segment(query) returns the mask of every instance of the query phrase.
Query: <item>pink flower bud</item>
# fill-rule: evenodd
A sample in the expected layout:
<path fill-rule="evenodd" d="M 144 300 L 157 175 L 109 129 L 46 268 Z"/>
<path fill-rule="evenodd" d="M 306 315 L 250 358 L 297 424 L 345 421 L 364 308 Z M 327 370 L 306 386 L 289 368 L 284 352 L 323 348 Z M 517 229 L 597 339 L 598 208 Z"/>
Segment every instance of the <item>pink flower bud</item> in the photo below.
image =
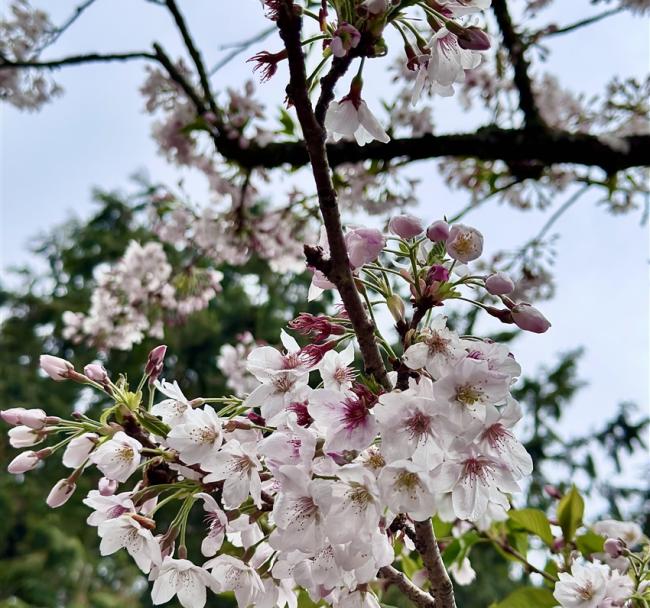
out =
<path fill-rule="evenodd" d="M 623 555 L 623 552 L 626 547 L 625 543 L 621 540 L 617 538 L 608 538 L 604 543 L 604 550 L 610 557 L 615 559 Z"/>
<path fill-rule="evenodd" d="M 333 37 L 330 43 L 330 48 L 334 57 L 344 57 L 350 49 L 358 47 L 361 37 L 360 32 L 353 26 L 345 22 L 341 22 L 341 23 L 334 33 Z"/>
<path fill-rule="evenodd" d="M 426 235 L 428 239 L 433 242 L 446 241 L 449 236 L 450 231 L 449 226 L 444 220 L 439 220 L 432 223 L 427 229 Z"/>
<path fill-rule="evenodd" d="M 457 34 L 458 43 L 460 47 L 467 50 L 484 51 L 489 49 L 491 45 L 490 37 L 482 30 L 475 26 L 470 26 L 462 29 L 461 32 Z"/>
<path fill-rule="evenodd" d="M 510 277 L 500 271 L 487 277 L 485 281 L 486 290 L 493 295 L 505 295 L 511 293 L 515 287 L 514 283 Z"/>
<path fill-rule="evenodd" d="M 406 214 L 395 216 L 389 221 L 389 228 L 390 232 L 404 239 L 409 239 L 417 236 L 423 232 L 424 228 L 420 219 L 411 215 Z"/>
<path fill-rule="evenodd" d="M 69 378 L 69 372 L 74 371 L 74 366 L 67 360 L 57 357 L 49 355 L 41 355 L 39 360 L 41 369 L 52 379 L 56 381 L 63 381 Z"/>
<path fill-rule="evenodd" d="M 451 227 L 446 243 L 446 249 L 450 257 L 460 262 L 465 263 L 475 260 L 481 255 L 483 248 L 483 236 L 477 229 L 460 224 Z"/>
<path fill-rule="evenodd" d="M 40 429 L 44 427 L 46 423 L 47 415 L 42 409 L 26 409 L 21 413 L 20 418 L 22 424 L 36 430 Z"/>
<path fill-rule="evenodd" d="M 25 408 L 18 407 L 16 408 L 8 408 L 10 409 L 0 411 L 0 417 L 7 423 L 11 425 L 17 425 L 22 424 L 21 419 L 22 413 L 26 411 Z"/>
<path fill-rule="evenodd" d="M 51 490 L 46 500 L 47 505 L 52 508 L 56 508 L 61 506 L 67 502 L 74 492 L 76 488 L 76 484 L 68 479 L 62 479 L 55 484 Z"/>
<path fill-rule="evenodd" d="M 45 438 L 45 434 L 42 432 L 23 425 L 20 425 L 10 429 L 8 433 L 10 445 L 15 448 L 19 448 L 20 449 L 38 444 L 40 442 Z"/>
<path fill-rule="evenodd" d="M 265 420 L 262 416 L 252 410 L 247 413 L 247 418 L 253 423 L 260 426 L 264 426 L 266 425 L 266 421 Z"/>
<path fill-rule="evenodd" d="M 380 231 L 375 229 L 360 228 L 348 232 L 345 236 L 345 241 L 351 265 L 355 269 L 376 260 L 385 245 L 385 240 L 383 235 Z"/>
<path fill-rule="evenodd" d="M 35 468 L 40 460 L 38 455 L 35 451 L 28 450 L 17 455 L 10 463 L 7 468 L 7 471 L 12 474 L 22 474 Z"/>
<path fill-rule="evenodd" d="M 561 499 L 562 498 L 562 494 L 555 486 L 548 484 L 543 487 L 545 492 L 549 497 L 557 499 Z"/>
<path fill-rule="evenodd" d="M 433 265 L 429 270 L 427 274 L 427 280 L 430 281 L 444 282 L 449 280 L 450 273 L 448 269 L 441 265 Z"/>
<path fill-rule="evenodd" d="M 105 383 L 108 378 L 108 375 L 106 370 L 102 365 L 98 364 L 89 364 L 84 367 L 84 374 L 91 380 L 97 383 L 101 384 Z"/>
<path fill-rule="evenodd" d="M 167 347 L 166 345 L 159 345 L 150 351 L 145 368 L 145 374 L 149 377 L 150 383 L 156 380 L 162 371 L 164 358 L 166 353 Z"/>
<path fill-rule="evenodd" d="M 103 476 L 99 481 L 98 485 L 98 489 L 99 493 L 103 496 L 110 496 L 114 494 L 118 486 L 118 482 L 115 480 L 111 480 Z"/>
<path fill-rule="evenodd" d="M 521 329 L 535 333 L 544 333 L 551 327 L 551 323 L 546 318 L 538 309 L 527 303 L 519 303 L 514 306 L 511 311 L 514 323 Z"/>

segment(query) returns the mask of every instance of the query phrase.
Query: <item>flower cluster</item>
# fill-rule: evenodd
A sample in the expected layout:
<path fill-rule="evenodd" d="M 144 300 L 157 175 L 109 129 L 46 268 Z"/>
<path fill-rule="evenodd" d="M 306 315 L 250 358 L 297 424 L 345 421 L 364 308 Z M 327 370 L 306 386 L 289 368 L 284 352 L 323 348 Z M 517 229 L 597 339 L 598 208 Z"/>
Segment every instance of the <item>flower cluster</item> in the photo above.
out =
<path fill-rule="evenodd" d="M 33 9 L 26 0 L 17 0 L 10 5 L 8 13 L 11 17 L 0 20 L 0 55 L 3 61 L 23 62 L 32 60 L 36 57 L 56 30 L 45 11 Z M 62 88 L 46 75 L 35 71 L 7 69 L 0 71 L 0 99 L 7 101 L 19 109 L 36 110 L 58 95 L 62 94 Z"/>
<path fill-rule="evenodd" d="M 40 366 L 53 380 L 81 382 L 99 391 L 107 404 L 97 421 L 79 413 L 67 420 L 48 416 L 43 410 L 14 408 L 2 412 L 3 419 L 15 427 L 9 432 L 12 446 L 26 449 L 9 464 L 9 472 L 22 475 L 62 448 L 62 462 L 74 472 L 53 487 L 46 502 L 56 508 L 73 496 L 78 478 L 89 467 L 96 467 L 104 477 L 83 501 L 92 509 L 88 524 L 97 528 L 102 556 L 124 548 L 153 583 L 151 600 L 158 605 L 176 596 L 185 608 L 203 607 L 207 591 L 234 591 L 239 606 L 295 605 L 297 588 L 306 590 L 313 600 L 339 605 L 378 605 L 371 585 L 380 572 L 414 548 L 407 542 L 396 543 L 400 528 L 436 516 L 443 521 L 466 521 L 481 531 L 506 518 L 511 496 L 531 472 L 533 462 L 511 430 L 523 413 L 509 391 L 521 370 L 506 346 L 454 333 L 442 315 L 431 315 L 432 308 L 460 296 L 460 288 L 485 289 L 506 301 L 511 282 L 504 276 L 476 277 L 465 266 L 480 256 L 484 238 L 475 228 L 436 221 L 427 230 L 418 218 L 404 215 L 391 218 L 388 236 L 374 229 L 356 228 L 346 234 L 349 257 L 361 280 L 382 296 L 394 316 L 405 350 L 384 388 L 355 367 L 354 330 L 345 311 L 335 316 L 301 314 L 289 326 L 308 341 L 302 346 L 283 330 L 280 349 L 255 343 L 246 335 L 239 346 L 223 349 L 219 360 L 224 372 L 245 367 L 249 375 L 237 374 L 230 383 L 240 396 L 187 398 L 176 383 L 159 379 L 166 347 L 157 347 L 150 354 L 138 386 L 131 387 L 122 375 L 115 380 L 101 365 L 90 364 L 80 373 L 66 360 L 44 355 Z M 134 245 L 129 258 L 134 266 L 120 278 L 122 283 L 157 293 L 165 282 L 164 262 Z M 204 562 L 187 553 L 188 516 L 200 504 L 208 521 L 200 544 Z M 533 331 L 545 330 L 543 317 L 512 303 L 493 313 Z M 414 312 L 427 320 L 404 332 L 404 303 L 388 277 L 407 285 Z M 170 524 L 159 531 L 158 511 L 178 506 Z M 30 449 L 57 433 L 65 437 L 50 448 Z M 376 335 L 390 357 L 395 356 L 386 338 Z M 395 270 L 403 259 L 409 260 L 410 269 Z"/>
<path fill-rule="evenodd" d="M 62 317 L 65 324 L 64 336 L 77 342 L 88 339 L 103 349 L 127 349 L 147 336 L 162 338 L 165 320 L 180 319 L 206 307 L 220 289 L 221 273 L 215 270 L 192 267 L 177 275 L 173 275 L 173 269 L 161 244 L 153 241 L 142 245 L 132 240 L 121 259 L 111 267 L 98 271 L 97 286 L 92 293 L 90 309 L 87 314 L 66 311 Z"/>

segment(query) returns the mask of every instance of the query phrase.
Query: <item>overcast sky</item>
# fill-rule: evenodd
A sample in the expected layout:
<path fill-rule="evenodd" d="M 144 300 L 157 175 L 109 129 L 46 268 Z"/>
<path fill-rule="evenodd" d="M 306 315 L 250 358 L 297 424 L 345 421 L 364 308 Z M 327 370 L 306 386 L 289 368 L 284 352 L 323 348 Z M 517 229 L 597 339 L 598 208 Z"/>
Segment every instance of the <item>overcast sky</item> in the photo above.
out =
<path fill-rule="evenodd" d="M 145 70 L 141 62 L 67 68 L 56 73 L 56 79 L 65 89 L 65 95 L 37 113 L 20 113 L 10 107 L 2 107 L 1 194 L 1 267 L 32 261 L 28 249 L 30 238 L 74 215 L 84 217 L 92 213 L 91 188 L 129 188 L 129 175 L 142 168 L 156 181 L 173 183 L 181 174 L 158 156 L 149 135 L 151 122 L 138 91 Z M 587 350 L 579 368 L 587 384 L 566 416 L 566 434 L 593 428 L 622 401 L 631 400 L 648 409 L 648 229 L 640 224 L 640 212 L 614 218 L 588 196 L 569 211 L 557 225 L 557 297 L 541 306 L 554 325 L 546 335 L 521 337 L 512 349 L 527 372 L 554 361 L 557 354 L 583 344 Z M 535 72 L 549 71 L 557 75 L 563 85 L 590 95 L 600 92 L 612 75 L 643 77 L 648 69 L 648 22 L 623 14 L 572 35 L 548 40 L 551 55 L 546 64 L 535 63 Z M 173 57 L 183 50 L 166 10 L 142 0 L 98 0 L 46 55 L 50 58 L 90 51 L 145 50 L 158 39 Z M 181 0 L 180 4 L 209 65 L 225 55 L 220 45 L 243 40 L 269 25 L 261 16 L 259 0 L 239 0 L 233 16 L 233 2 Z M 520 245 L 538 232 L 548 215 L 538 212 L 521 212 L 491 203 L 467 216 L 466 222 L 478 226 L 485 235 L 487 252 Z M 422 179 L 420 214 L 428 220 L 453 214 L 468 203 L 467 194 L 447 192 L 431 160 L 414 165 Z M 278 50 L 280 42 L 272 36 L 219 72 L 213 83 L 218 90 L 250 78 L 251 66 L 243 60 L 261 48 Z M 454 99 L 445 99 L 436 105 L 436 122 L 442 132 L 474 127 L 476 121 L 462 112 Z M 587 0 L 559 2 L 543 16 L 564 25 L 595 11 Z M 381 117 L 378 98 L 385 89 L 388 76 L 377 67 L 366 76 L 364 94 Z M 284 72 L 279 72 L 271 83 L 263 85 L 259 95 L 272 109 L 282 98 Z M 62 22 L 77 4 L 68 0 L 34 3 L 52 10 L 54 22 Z M 200 197 L 204 191 L 200 177 L 189 177 L 190 190 Z M 553 203 L 557 208 L 566 198 L 561 197 Z"/>

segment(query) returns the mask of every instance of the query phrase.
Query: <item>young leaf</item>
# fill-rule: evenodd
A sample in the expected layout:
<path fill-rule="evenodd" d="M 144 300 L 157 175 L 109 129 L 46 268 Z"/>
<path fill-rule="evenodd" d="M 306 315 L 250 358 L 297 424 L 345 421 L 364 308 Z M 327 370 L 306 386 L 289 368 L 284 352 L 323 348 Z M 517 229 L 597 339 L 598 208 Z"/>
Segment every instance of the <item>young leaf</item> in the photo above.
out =
<path fill-rule="evenodd" d="M 553 543 L 553 536 L 551 530 L 550 525 L 546 516 L 541 510 L 530 508 L 525 509 L 513 510 L 509 512 L 510 519 L 519 526 L 531 533 L 537 535 L 546 545 L 551 546 Z"/>
<path fill-rule="evenodd" d="M 577 528 L 581 525 L 584 512 L 584 501 L 574 484 L 571 489 L 560 501 L 557 508 L 557 518 L 564 535 L 565 541 L 573 541 Z"/>
<path fill-rule="evenodd" d="M 497 603 L 493 603 L 489 608 L 550 608 L 557 606 L 557 602 L 554 598 L 551 591 L 545 588 L 531 587 L 524 587 L 516 590 L 503 600 Z"/>

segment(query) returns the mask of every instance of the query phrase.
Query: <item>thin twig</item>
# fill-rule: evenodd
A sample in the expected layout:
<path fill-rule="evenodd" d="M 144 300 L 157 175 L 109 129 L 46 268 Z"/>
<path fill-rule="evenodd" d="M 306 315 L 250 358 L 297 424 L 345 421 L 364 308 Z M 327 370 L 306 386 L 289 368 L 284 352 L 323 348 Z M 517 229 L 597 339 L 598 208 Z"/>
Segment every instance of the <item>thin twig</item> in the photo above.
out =
<path fill-rule="evenodd" d="M 511 63 L 514 70 L 514 82 L 519 94 L 519 106 L 524 115 L 525 125 L 530 128 L 544 126 L 534 94 L 529 73 L 529 64 L 525 57 L 525 46 L 520 35 L 516 32 L 508 9 L 507 0 L 493 0 L 492 7 L 500 30 L 502 34 L 504 45 L 508 51 Z"/>
<path fill-rule="evenodd" d="M 276 26 L 274 25 L 269 28 L 262 31 L 246 40 L 236 43 L 221 46 L 220 50 L 234 49 L 226 56 L 222 59 L 209 70 L 208 75 L 213 76 L 218 71 L 226 65 L 233 59 L 254 44 L 263 40 L 276 30 Z"/>
<path fill-rule="evenodd" d="M 54 69 L 66 66 L 100 62 L 106 62 L 125 61 L 137 59 L 157 60 L 154 54 L 143 51 L 137 52 L 113 53 L 106 54 L 98 53 L 91 53 L 79 55 L 74 55 L 59 59 L 40 61 L 12 61 L 0 55 L 0 70 L 5 69 L 27 68 L 42 69 Z"/>
<path fill-rule="evenodd" d="M 198 113 L 203 114 L 206 110 L 205 102 L 200 98 L 194 88 L 174 65 L 169 57 L 158 43 L 154 43 L 153 47 L 156 52 L 155 57 L 167 71 L 171 79 L 178 84 L 193 103 Z"/>
<path fill-rule="evenodd" d="M 84 11 L 92 5 L 97 0 L 87 0 L 76 7 L 73 13 L 63 24 L 49 33 L 50 35 L 40 46 L 33 49 L 34 56 L 38 56 L 44 49 L 54 44 L 63 33 L 82 15 Z"/>
<path fill-rule="evenodd" d="M 197 70 L 205 98 L 211 111 L 218 117 L 220 112 L 217 106 L 212 93 L 205 66 L 200 53 L 193 40 L 183 16 L 176 4 L 175 0 L 166 0 L 166 5 L 171 13 L 178 28 L 188 51 Z"/>
<path fill-rule="evenodd" d="M 537 32 L 531 36 L 531 39 L 536 41 L 543 37 L 549 37 L 564 34 L 598 22 L 602 20 L 620 13 L 626 9 L 623 5 L 615 8 L 611 9 L 564 26 L 559 27 L 549 26 Z"/>

